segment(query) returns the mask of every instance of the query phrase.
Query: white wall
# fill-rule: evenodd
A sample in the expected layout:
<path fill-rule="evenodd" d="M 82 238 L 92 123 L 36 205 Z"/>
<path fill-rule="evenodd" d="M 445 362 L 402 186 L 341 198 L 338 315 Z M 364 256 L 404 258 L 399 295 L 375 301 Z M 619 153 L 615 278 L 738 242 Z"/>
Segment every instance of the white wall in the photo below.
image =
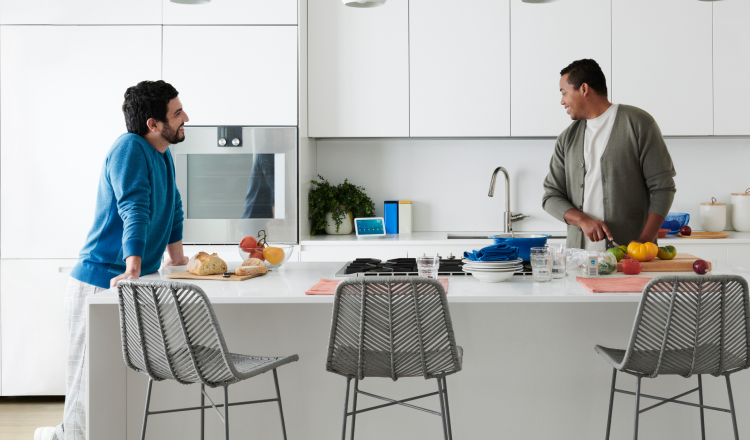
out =
<path fill-rule="evenodd" d="M 375 203 L 376 214 L 382 216 L 383 201 L 391 199 L 412 200 L 414 204 L 414 231 L 501 231 L 505 202 L 504 178 L 499 174 L 494 199 L 487 196 L 492 172 L 498 166 L 504 166 L 509 172 L 511 188 L 511 210 L 532 216 L 515 225 L 515 231 L 563 231 L 566 227 L 542 210 L 543 181 L 547 173 L 555 138 L 535 139 L 319 139 L 317 145 L 317 172 L 332 183 L 339 183 L 348 177 L 352 183 L 362 186 Z M 677 191 L 671 211 L 690 213 L 692 226 L 698 230 L 700 202 L 709 202 L 712 196 L 729 204 L 731 192 L 742 192 L 750 186 L 750 176 L 747 171 L 750 164 L 750 138 L 704 138 L 668 138 L 667 143 L 675 165 Z"/>

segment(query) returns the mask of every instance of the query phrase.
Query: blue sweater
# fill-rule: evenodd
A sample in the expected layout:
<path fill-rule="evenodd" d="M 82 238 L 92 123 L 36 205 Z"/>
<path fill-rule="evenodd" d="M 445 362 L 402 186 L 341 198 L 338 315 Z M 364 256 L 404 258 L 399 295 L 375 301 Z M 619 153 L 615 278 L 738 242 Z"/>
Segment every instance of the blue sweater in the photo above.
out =
<path fill-rule="evenodd" d="M 89 233 L 78 262 L 71 273 L 72 278 L 103 288 L 109 288 L 111 279 L 125 272 L 125 259 L 133 255 L 142 257 L 141 274 L 156 272 L 160 268 L 161 258 L 167 245 L 182 240 L 183 213 L 180 195 L 176 187 L 174 164 L 169 148 L 165 153 L 160 153 L 147 141 L 137 134 L 125 133 L 116 140 L 108 153 L 102 169 L 97 194 L 94 223 Z"/>

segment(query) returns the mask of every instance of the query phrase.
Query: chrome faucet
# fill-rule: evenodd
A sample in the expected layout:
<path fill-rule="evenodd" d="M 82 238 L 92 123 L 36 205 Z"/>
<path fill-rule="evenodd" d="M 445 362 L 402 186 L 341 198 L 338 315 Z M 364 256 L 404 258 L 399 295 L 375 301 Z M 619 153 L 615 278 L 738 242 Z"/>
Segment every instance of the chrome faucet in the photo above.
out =
<path fill-rule="evenodd" d="M 502 171 L 505 176 L 506 200 L 506 209 L 504 213 L 503 230 L 504 233 L 512 233 L 512 223 L 523 220 L 525 218 L 529 217 L 528 215 L 518 214 L 513 215 L 510 210 L 510 185 L 508 171 L 502 167 L 497 167 L 493 172 L 488 196 L 493 198 L 496 178 L 498 171 Z"/>

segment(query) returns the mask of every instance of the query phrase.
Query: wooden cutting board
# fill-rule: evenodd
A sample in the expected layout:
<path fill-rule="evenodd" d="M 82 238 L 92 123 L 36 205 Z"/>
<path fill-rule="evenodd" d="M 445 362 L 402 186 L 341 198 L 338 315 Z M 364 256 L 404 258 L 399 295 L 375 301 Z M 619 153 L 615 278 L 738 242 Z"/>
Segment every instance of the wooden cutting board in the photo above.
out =
<path fill-rule="evenodd" d="M 180 272 L 167 275 L 166 274 L 166 278 L 173 279 L 183 279 L 206 280 L 231 281 L 243 281 L 252 278 L 260 276 L 265 274 L 252 274 L 244 276 L 238 276 L 233 274 L 229 277 L 224 277 L 220 274 L 216 275 L 211 275 L 201 276 L 195 275 L 187 271 Z"/>
<path fill-rule="evenodd" d="M 642 268 L 642 272 L 693 272 L 693 263 L 700 258 L 690 254 L 682 253 L 678 253 L 673 260 L 661 260 L 657 258 L 648 262 L 641 262 Z M 622 272 L 622 261 L 619 261 L 617 267 L 618 272 Z M 712 264 L 709 261 L 709 271 Z"/>
<path fill-rule="evenodd" d="M 730 235 L 730 233 L 722 232 L 692 232 L 691 236 L 685 236 L 680 233 L 676 234 L 677 237 L 688 239 L 709 239 L 728 238 Z"/>

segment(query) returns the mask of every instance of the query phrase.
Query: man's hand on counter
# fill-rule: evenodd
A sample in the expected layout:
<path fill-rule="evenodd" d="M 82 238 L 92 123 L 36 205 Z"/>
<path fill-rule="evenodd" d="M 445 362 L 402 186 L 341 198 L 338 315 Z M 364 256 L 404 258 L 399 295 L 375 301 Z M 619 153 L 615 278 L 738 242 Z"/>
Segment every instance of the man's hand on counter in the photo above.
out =
<path fill-rule="evenodd" d="M 167 245 L 167 252 L 168 256 L 163 261 L 162 267 L 176 266 L 185 265 L 189 262 L 189 257 L 185 256 L 183 248 L 182 240 L 171 244 Z"/>
<path fill-rule="evenodd" d="M 142 258 L 139 256 L 129 256 L 126 260 L 126 272 L 116 277 L 111 279 L 110 283 L 110 287 L 114 288 L 119 280 L 126 279 L 139 279 L 141 271 L 141 266 Z"/>
<path fill-rule="evenodd" d="M 614 242 L 614 240 L 605 222 L 603 221 L 593 219 L 581 211 L 573 209 L 569 209 L 564 216 L 565 221 L 569 224 L 580 227 L 583 233 L 593 242 L 597 242 L 603 240 L 605 237 Z"/>
<path fill-rule="evenodd" d="M 649 213 L 646 223 L 637 241 L 641 243 L 654 242 L 657 236 L 658 231 L 666 218 L 654 213 Z"/>

